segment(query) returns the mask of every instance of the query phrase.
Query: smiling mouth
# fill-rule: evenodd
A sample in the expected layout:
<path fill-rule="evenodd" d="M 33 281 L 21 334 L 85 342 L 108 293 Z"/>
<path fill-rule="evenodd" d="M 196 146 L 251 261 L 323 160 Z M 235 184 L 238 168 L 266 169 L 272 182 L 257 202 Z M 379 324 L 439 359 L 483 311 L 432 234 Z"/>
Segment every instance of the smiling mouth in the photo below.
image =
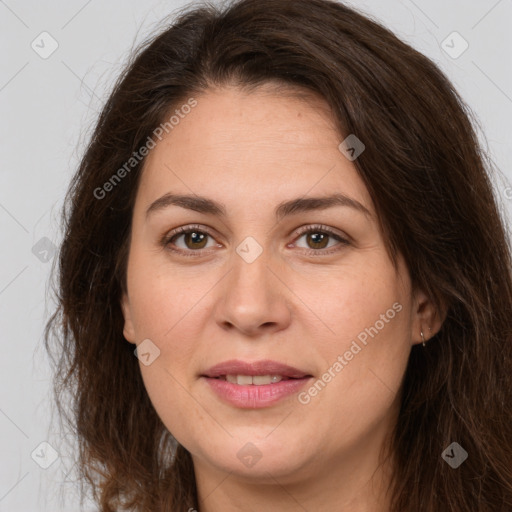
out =
<path fill-rule="evenodd" d="M 256 375 L 226 373 L 215 375 L 201 375 L 202 379 L 223 402 L 240 409 L 260 409 L 277 405 L 280 401 L 297 393 L 305 386 L 312 377 L 311 375 L 298 375 L 294 377 L 273 373 Z"/>
<path fill-rule="evenodd" d="M 282 381 L 287 380 L 298 380 L 291 377 L 284 376 L 280 375 L 236 375 L 230 374 L 232 375 L 221 375 L 215 378 L 219 380 L 227 381 L 234 384 L 243 385 L 256 385 L 254 386 L 262 385 L 275 384 Z"/>

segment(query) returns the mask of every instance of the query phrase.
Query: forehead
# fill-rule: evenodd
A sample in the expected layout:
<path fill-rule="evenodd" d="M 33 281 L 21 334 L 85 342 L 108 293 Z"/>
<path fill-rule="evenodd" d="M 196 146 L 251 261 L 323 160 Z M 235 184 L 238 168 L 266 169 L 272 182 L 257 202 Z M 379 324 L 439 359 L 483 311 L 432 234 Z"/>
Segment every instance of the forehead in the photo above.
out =
<path fill-rule="evenodd" d="M 168 191 L 217 197 L 227 203 L 242 198 L 248 208 L 247 199 L 279 202 L 284 198 L 338 192 L 354 197 L 372 211 L 372 201 L 353 164 L 337 149 L 343 138 L 337 130 L 328 104 L 320 97 L 292 91 L 281 92 L 268 87 L 246 92 L 233 87 L 210 90 L 194 97 L 198 104 L 186 114 L 182 114 L 178 123 L 165 134 L 147 156 L 140 184 L 140 195 L 146 203 Z"/>

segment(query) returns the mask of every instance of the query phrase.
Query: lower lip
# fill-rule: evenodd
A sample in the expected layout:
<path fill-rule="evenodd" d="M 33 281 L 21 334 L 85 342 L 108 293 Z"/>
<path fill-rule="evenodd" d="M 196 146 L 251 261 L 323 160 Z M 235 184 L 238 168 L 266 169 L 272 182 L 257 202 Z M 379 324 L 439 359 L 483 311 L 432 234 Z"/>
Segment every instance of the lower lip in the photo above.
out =
<path fill-rule="evenodd" d="M 214 378 L 202 377 L 202 379 L 206 380 L 215 393 L 222 399 L 238 408 L 251 409 L 261 408 L 270 406 L 282 399 L 296 393 L 309 381 L 311 377 L 306 377 L 299 379 L 290 379 L 266 385 L 239 385 L 223 380 Z"/>

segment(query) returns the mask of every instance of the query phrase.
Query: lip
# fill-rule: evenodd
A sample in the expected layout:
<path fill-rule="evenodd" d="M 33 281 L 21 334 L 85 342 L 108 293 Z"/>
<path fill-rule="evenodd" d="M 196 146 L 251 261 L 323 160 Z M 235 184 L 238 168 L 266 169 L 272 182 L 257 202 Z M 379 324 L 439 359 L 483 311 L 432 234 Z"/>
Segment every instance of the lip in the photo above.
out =
<path fill-rule="evenodd" d="M 255 409 L 268 407 L 291 395 L 296 394 L 313 376 L 304 371 L 275 361 L 263 360 L 249 363 L 238 360 L 231 360 L 215 365 L 200 376 L 209 386 L 220 399 L 238 408 L 245 409 Z M 279 375 L 290 378 L 276 383 L 261 385 L 240 385 L 216 378 L 225 375 Z"/>
<path fill-rule="evenodd" d="M 225 375 L 246 375 L 250 376 L 261 375 L 279 375 L 290 378 L 299 379 L 310 375 L 306 372 L 288 365 L 283 364 L 272 360 L 262 360 L 249 363 L 239 360 L 230 360 L 218 364 L 207 370 L 202 376 L 213 378 Z"/>

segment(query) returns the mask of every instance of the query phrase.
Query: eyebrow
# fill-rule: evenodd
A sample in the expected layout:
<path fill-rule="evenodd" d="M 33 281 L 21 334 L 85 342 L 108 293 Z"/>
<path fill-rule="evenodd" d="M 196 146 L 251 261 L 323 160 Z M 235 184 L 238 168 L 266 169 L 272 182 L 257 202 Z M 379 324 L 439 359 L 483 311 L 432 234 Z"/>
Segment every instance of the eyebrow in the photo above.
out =
<path fill-rule="evenodd" d="M 302 212 L 317 210 L 322 210 L 337 206 L 350 207 L 364 214 L 365 216 L 372 217 L 371 212 L 362 204 L 356 200 L 340 193 L 332 194 L 332 195 L 317 197 L 298 198 L 282 202 L 276 207 L 275 212 L 276 219 L 279 220 L 285 217 Z M 174 194 L 170 192 L 153 201 L 146 211 L 146 220 L 151 214 L 165 209 L 173 205 L 205 214 L 214 215 L 223 218 L 227 218 L 227 210 L 224 204 L 218 202 L 206 197 L 195 195 L 190 195 Z"/>

